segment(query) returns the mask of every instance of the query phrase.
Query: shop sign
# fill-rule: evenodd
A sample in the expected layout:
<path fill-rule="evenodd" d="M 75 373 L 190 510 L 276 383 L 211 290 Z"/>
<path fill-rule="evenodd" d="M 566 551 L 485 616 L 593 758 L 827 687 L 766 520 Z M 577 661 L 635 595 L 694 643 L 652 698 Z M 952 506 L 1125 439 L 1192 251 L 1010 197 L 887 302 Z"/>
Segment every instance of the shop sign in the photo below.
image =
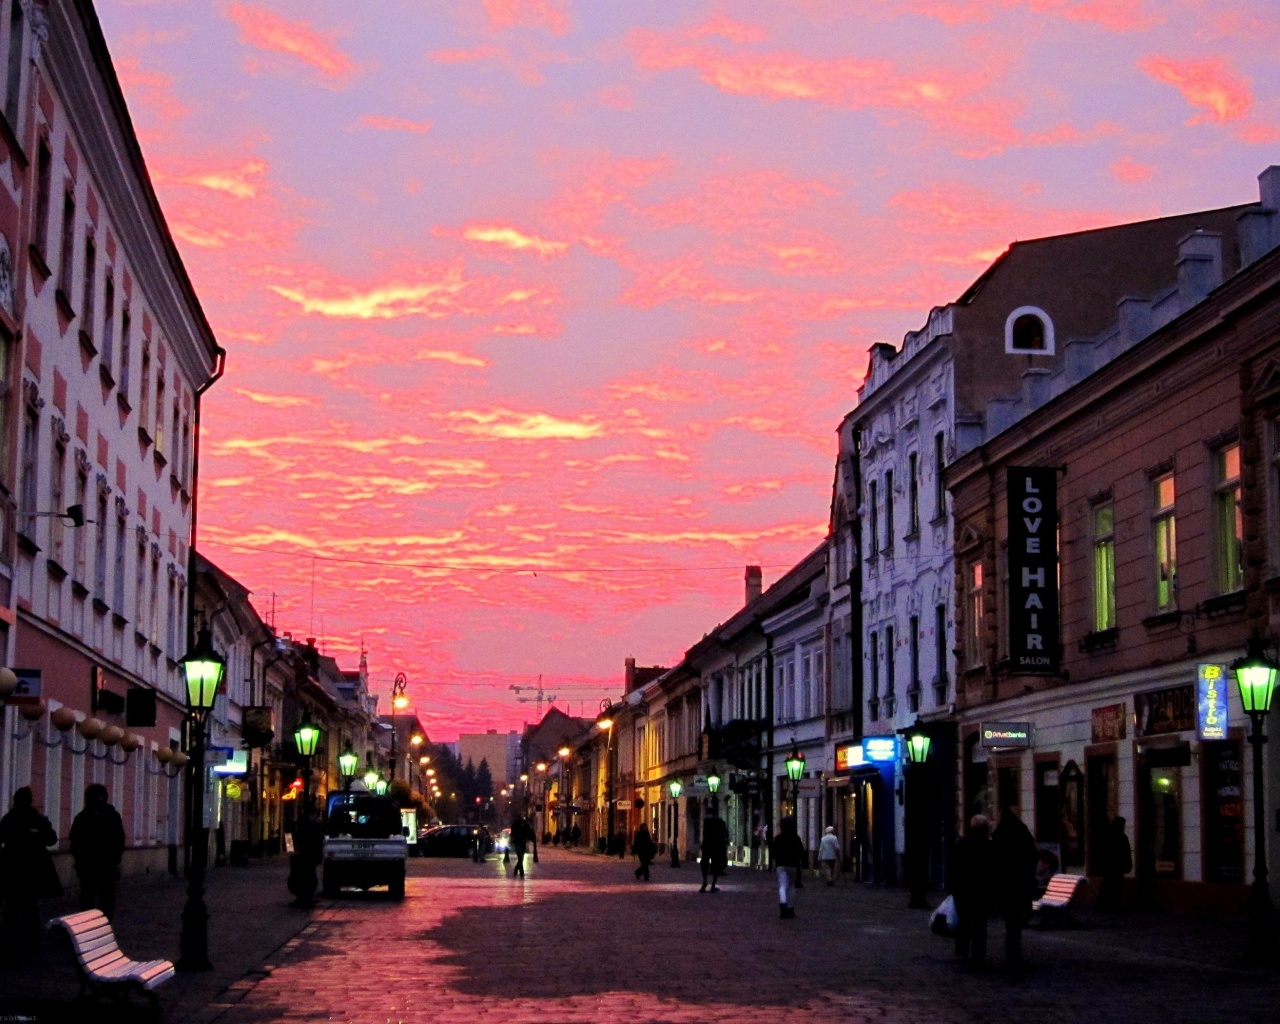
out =
<path fill-rule="evenodd" d="M 898 738 L 894 736 L 865 736 L 861 745 L 865 761 L 874 763 L 895 762 L 898 758 Z"/>
<path fill-rule="evenodd" d="M 1008 545 L 1010 605 L 1010 671 L 1015 674 L 1058 674 L 1060 669 L 1058 576 L 1056 544 L 1057 527 L 1056 468 L 1011 468 L 1007 469 Z"/>
<path fill-rule="evenodd" d="M 227 799 L 231 801 L 239 801 L 243 792 L 242 787 L 238 781 L 228 781 L 224 787 L 224 794 Z"/>
<path fill-rule="evenodd" d="M 1021 723 L 984 723 L 981 727 L 981 745 L 989 748 L 1031 748 L 1031 723 Z"/>
<path fill-rule="evenodd" d="M 822 796 L 823 789 L 822 780 L 817 778 L 807 778 L 799 780 L 797 787 L 798 795 L 803 798 L 812 799 L 816 799 Z"/>
<path fill-rule="evenodd" d="M 1223 665 L 1209 664 L 1200 664 L 1197 673 L 1197 733 L 1200 740 L 1222 740 L 1227 738 L 1228 723 L 1228 711 L 1226 671 Z"/>
<path fill-rule="evenodd" d="M 862 744 L 854 744 L 835 748 L 835 766 L 837 771 L 847 771 L 866 763 Z"/>
<path fill-rule="evenodd" d="M 1196 711 L 1195 688 L 1192 683 L 1163 689 L 1134 694 L 1134 707 L 1135 737 L 1141 737 L 1196 729 Z"/>
<path fill-rule="evenodd" d="M 1125 703 L 1120 703 L 1092 709 L 1091 714 L 1091 731 L 1092 743 L 1096 744 L 1121 740 L 1126 738 L 1126 724 Z"/>
<path fill-rule="evenodd" d="M 632 800 L 615 800 L 615 808 L 619 810 L 630 810 L 632 807 Z"/>
<path fill-rule="evenodd" d="M 14 673 L 17 678 L 17 685 L 13 693 L 4 700 L 15 705 L 38 704 L 42 694 L 42 669 L 13 669 Z"/>
<path fill-rule="evenodd" d="M 226 775 L 242 775 L 248 772 L 248 750 L 227 748 L 210 748 L 228 752 L 226 761 L 213 767 L 214 773 Z"/>

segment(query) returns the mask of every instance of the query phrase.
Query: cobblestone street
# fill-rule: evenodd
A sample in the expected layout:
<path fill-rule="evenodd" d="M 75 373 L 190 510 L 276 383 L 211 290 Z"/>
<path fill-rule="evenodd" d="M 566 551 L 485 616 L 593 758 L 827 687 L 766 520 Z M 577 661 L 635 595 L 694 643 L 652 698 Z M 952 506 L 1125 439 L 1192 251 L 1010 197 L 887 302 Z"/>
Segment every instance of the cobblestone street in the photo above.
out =
<path fill-rule="evenodd" d="M 931 1022 L 1040 1021 L 1273 1021 L 1279 989 L 1276 974 L 1260 975 L 1230 966 L 1243 937 L 1225 925 L 1127 917 L 1118 922 L 1026 934 L 1027 972 L 1015 980 L 1001 970 L 1002 932 L 992 923 L 993 967 L 976 973 L 953 960 L 950 941 L 929 934 L 925 912 L 906 910 L 902 891 L 807 884 L 796 920 L 779 921 L 769 874 L 735 870 L 719 894 L 698 894 L 696 865 L 674 870 L 659 860 L 648 886 L 633 881 L 631 860 L 622 862 L 553 850 L 545 852 L 524 883 L 505 876 L 501 861 L 415 861 L 404 904 L 373 897 L 326 902 L 300 934 L 267 959 L 263 968 L 224 993 L 198 1018 L 226 1024 L 315 1021 L 553 1024 L 560 1022 L 806 1022 L 911 1021 Z"/>

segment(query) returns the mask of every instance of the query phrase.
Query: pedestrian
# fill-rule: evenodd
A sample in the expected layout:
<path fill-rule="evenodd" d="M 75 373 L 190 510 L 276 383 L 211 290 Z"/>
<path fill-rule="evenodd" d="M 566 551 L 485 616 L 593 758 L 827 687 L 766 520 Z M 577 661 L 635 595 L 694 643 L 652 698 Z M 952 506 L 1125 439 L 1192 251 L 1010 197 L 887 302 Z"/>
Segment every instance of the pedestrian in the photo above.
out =
<path fill-rule="evenodd" d="M 61 896 L 62 887 L 48 849 L 59 841 L 48 819 L 35 808 L 31 788 L 23 786 L 14 792 L 11 810 L 0 819 L 0 893 L 4 898 L 3 921 L 5 938 L 11 953 L 19 957 L 28 957 L 39 943 L 40 931 L 37 900 Z"/>
<path fill-rule="evenodd" d="M 980 814 L 970 818 L 968 834 L 959 838 L 955 844 L 949 865 L 950 875 L 948 889 L 956 906 L 957 922 L 954 934 L 956 955 L 978 966 L 985 964 L 987 940 L 988 910 L 991 892 L 991 850 L 989 820 Z"/>
<path fill-rule="evenodd" d="M 323 831 L 316 819 L 312 806 L 303 807 L 292 829 L 293 851 L 289 859 L 290 868 L 286 886 L 295 898 L 289 905 L 296 908 L 309 908 L 315 905 L 315 894 L 318 883 L 317 870 L 323 860 Z"/>
<path fill-rule="evenodd" d="M 107 787 L 95 783 L 86 788 L 84 806 L 73 821 L 70 833 L 70 844 L 75 870 L 80 882 L 80 910 L 100 909 L 110 921 L 114 916 L 118 873 L 126 843 L 125 833 L 120 815 L 110 802 Z"/>
<path fill-rule="evenodd" d="M 1110 822 L 1102 852 L 1101 865 L 1103 878 L 1099 901 L 1100 908 L 1110 911 L 1120 911 L 1123 907 L 1123 878 L 1133 869 L 1132 852 L 1130 843 L 1125 831 L 1126 819 L 1118 816 Z"/>
<path fill-rule="evenodd" d="M 536 862 L 536 836 L 534 830 L 523 816 L 517 816 L 514 820 L 511 830 L 510 847 L 515 859 L 515 865 L 511 877 L 525 878 L 525 868 L 524 859 L 528 851 L 529 844 L 533 842 Z"/>
<path fill-rule="evenodd" d="M 1000 822 L 992 834 L 991 843 L 996 902 L 1005 923 L 1006 935 L 1005 944 L 1007 965 L 1012 972 L 1019 972 L 1023 964 L 1021 944 L 1022 930 L 1029 915 L 1034 894 L 1037 847 L 1030 831 L 1012 807 L 1006 807 L 1001 813 Z"/>
<path fill-rule="evenodd" d="M 819 845 L 819 864 L 828 886 L 834 886 L 836 876 L 840 871 L 840 860 L 841 852 L 839 840 L 833 826 L 826 826 Z"/>
<path fill-rule="evenodd" d="M 575 847 L 578 846 L 581 840 L 581 830 L 579 825 L 575 823 L 572 828 L 570 834 L 570 839 L 571 845 Z"/>
<path fill-rule="evenodd" d="M 713 810 L 704 821 L 702 833 L 700 862 L 702 878 L 701 892 L 706 892 L 710 880 L 710 892 L 720 892 L 716 884 L 719 878 L 727 869 L 729 834 L 726 824 Z"/>
<path fill-rule="evenodd" d="M 778 878 L 778 890 L 780 917 L 786 919 L 795 918 L 794 891 L 799 873 L 807 858 L 803 843 L 798 834 L 796 819 L 792 816 L 785 816 L 779 823 L 779 831 L 771 843 L 771 856 Z"/>
<path fill-rule="evenodd" d="M 763 831 L 760 821 L 760 813 L 753 813 L 750 843 L 750 862 L 752 869 L 759 869 L 761 865 L 763 838 Z"/>
<path fill-rule="evenodd" d="M 636 880 L 650 881 L 650 864 L 656 854 L 657 849 L 647 825 L 641 822 L 634 835 L 632 845 L 632 852 L 639 860 L 639 866 L 635 872 Z"/>

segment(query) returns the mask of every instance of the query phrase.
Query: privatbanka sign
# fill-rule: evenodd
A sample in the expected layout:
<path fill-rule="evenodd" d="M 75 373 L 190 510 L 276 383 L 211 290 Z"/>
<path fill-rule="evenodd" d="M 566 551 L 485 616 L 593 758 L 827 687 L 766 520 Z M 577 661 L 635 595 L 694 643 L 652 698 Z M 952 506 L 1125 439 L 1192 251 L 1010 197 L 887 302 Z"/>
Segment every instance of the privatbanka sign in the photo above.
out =
<path fill-rule="evenodd" d="M 1057 674 L 1060 668 L 1059 611 L 1056 545 L 1058 525 L 1056 495 L 1057 472 L 1056 468 L 1008 468 L 1008 489 L 1009 544 L 1008 549 L 1010 602 L 1009 621 L 1010 672 L 1016 674 Z"/>

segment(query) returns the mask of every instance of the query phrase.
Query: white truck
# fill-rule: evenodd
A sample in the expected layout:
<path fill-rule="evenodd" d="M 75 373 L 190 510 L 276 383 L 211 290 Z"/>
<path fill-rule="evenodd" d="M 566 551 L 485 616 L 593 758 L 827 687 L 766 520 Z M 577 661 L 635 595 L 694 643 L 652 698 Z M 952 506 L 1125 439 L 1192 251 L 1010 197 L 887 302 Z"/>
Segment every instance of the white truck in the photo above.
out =
<path fill-rule="evenodd" d="M 336 897 L 343 887 L 365 890 L 385 884 L 392 898 L 404 898 L 407 845 L 400 809 L 391 798 L 358 792 L 334 794 L 330 796 L 323 848 L 322 890 L 326 897 Z"/>

